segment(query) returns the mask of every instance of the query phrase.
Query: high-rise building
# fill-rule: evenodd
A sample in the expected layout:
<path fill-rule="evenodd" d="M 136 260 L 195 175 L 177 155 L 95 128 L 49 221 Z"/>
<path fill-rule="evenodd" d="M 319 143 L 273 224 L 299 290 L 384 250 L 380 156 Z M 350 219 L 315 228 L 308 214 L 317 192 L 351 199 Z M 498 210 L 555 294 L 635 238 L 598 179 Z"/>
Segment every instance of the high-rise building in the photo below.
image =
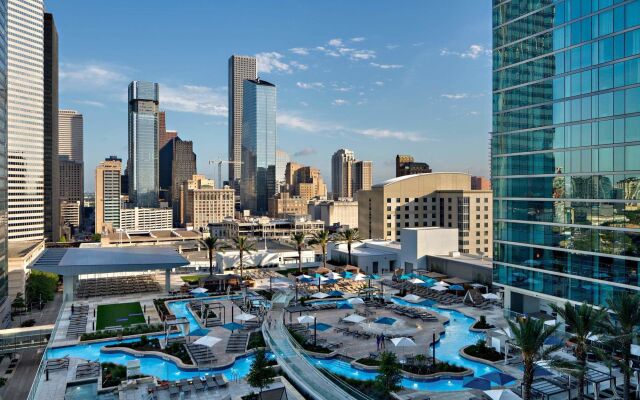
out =
<path fill-rule="evenodd" d="M 158 134 L 159 84 L 142 81 L 133 81 L 129 84 L 128 93 L 128 155 L 127 170 L 129 189 L 129 202 L 138 207 L 159 207 Z"/>
<path fill-rule="evenodd" d="M 209 223 L 217 223 L 228 217 L 233 217 L 235 210 L 235 191 L 228 187 L 216 189 L 214 180 L 208 179 L 201 175 L 194 175 L 188 180 L 183 182 L 180 200 L 181 206 L 180 220 L 182 225 L 198 231 L 205 231 Z"/>
<path fill-rule="evenodd" d="M 100 163 L 96 169 L 96 173 L 95 182 L 96 186 L 95 199 L 95 233 L 107 233 L 119 228 L 121 203 L 121 182 L 122 160 L 114 156 L 111 156 Z"/>
<path fill-rule="evenodd" d="M 79 222 L 73 226 L 79 227 L 82 221 L 82 216 L 84 199 L 83 180 L 83 163 L 78 161 L 69 160 L 64 156 L 59 157 L 59 171 L 60 175 L 59 194 L 59 198 L 61 202 L 65 202 L 72 204 L 78 203 L 77 209 L 78 213 L 77 217 L 71 218 L 67 217 L 66 221 L 75 221 Z"/>
<path fill-rule="evenodd" d="M 332 195 L 334 199 L 345 198 L 349 198 L 353 197 L 352 184 L 353 163 L 356 161 L 354 152 L 347 149 L 340 149 L 333 154 L 331 167 L 332 175 L 332 179 L 331 183 L 332 187 Z"/>
<path fill-rule="evenodd" d="M 8 72 L 8 87 L 7 94 L 8 112 L 7 116 L 8 124 L 8 236 L 10 241 L 41 240 L 44 236 L 44 83 L 44 8 L 42 0 L 8 0 L 7 32 L 8 44 L 7 58 Z"/>
<path fill-rule="evenodd" d="M 66 156 L 69 160 L 74 161 L 83 162 L 83 115 L 75 110 L 59 110 L 58 117 L 59 141 L 58 155 L 65 157 Z"/>
<path fill-rule="evenodd" d="M 426 173 L 394 178 L 372 186 L 371 190 L 360 191 L 358 195 L 358 228 L 363 238 L 379 239 L 395 241 L 401 241 L 402 228 L 431 227 L 458 228 L 459 248 L 460 253 L 491 255 L 492 247 L 492 194 L 490 190 L 484 191 L 471 190 L 471 176 L 463 173 Z"/>
<path fill-rule="evenodd" d="M 610 296 L 639 289 L 640 236 L 636 217 L 640 198 L 640 143 L 640 1 L 534 1 L 513 3 L 493 1 L 493 121 L 491 167 L 495 208 L 494 283 L 504 287 L 504 306 L 514 311 L 528 313 L 549 309 L 545 304 L 567 300 L 603 305 Z"/>
<path fill-rule="evenodd" d="M 357 198 L 357 193 L 361 190 L 370 190 L 372 185 L 372 161 L 357 161 L 353 164 L 353 168 L 352 177 L 353 181 L 352 186 L 353 196 Z"/>
<path fill-rule="evenodd" d="M 472 190 L 491 190 L 491 181 L 488 179 L 484 177 L 478 176 L 472 176 L 471 179 Z"/>
<path fill-rule="evenodd" d="M 11 301 L 8 298 L 8 246 L 7 193 L 7 41 L 0 38 L 0 328 L 8 327 L 11 321 L 10 308 Z M 0 0 L 0 31 L 7 32 L 7 0 Z"/>
<path fill-rule="evenodd" d="M 315 198 L 322 198 L 326 199 L 327 193 L 327 188 L 321 175 L 319 169 L 308 166 L 304 166 L 300 164 L 290 162 L 286 164 L 285 173 L 285 185 L 289 193 L 293 196 L 298 196 L 303 199 L 308 200 Z"/>
<path fill-rule="evenodd" d="M 130 208 L 122 208 L 120 211 L 120 229 L 128 231 L 128 230 L 135 231 L 164 230 L 172 229 L 173 223 L 172 210 L 169 208 L 145 208 L 134 207 Z"/>
<path fill-rule="evenodd" d="M 44 13 L 44 120 L 43 124 L 44 132 L 44 222 L 44 233 L 47 240 L 57 242 L 60 237 L 60 210 L 59 193 L 58 134 L 58 36 L 54 18 L 52 14 Z"/>
<path fill-rule="evenodd" d="M 240 183 L 242 208 L 250 210 L 253 214 L 264 215 L 268 210 L 268 201 L 275 193 L 276 145 L 277 141 L 276 120 L 276 85 L 263 80 L 244 80 L 243 99 L 242 170 Z"/>
<path fill-rule="evenodd" d="M 396 177 L 416 174 L 423 173 L 428 173 L 432 172 L 432 171 L 428 164 L 423 162 L 416 162 L 412 156 L 408 155 L 396 155 L 396 159 L 395 163 L 396 169 Z"/>
<path fill-rule="evenodd" d="M 239 163 L 242 159 L 243 113 L 244 99 L 243 101 L 244 81 L 257 79 L 256 57 L 232 55 L 228 61 L 228 116 L 229 120 L 228 125 L 229 132 L 228 143 L 229 147 L 228 151 L 229 159 L 232 163 L 229 166 L 229 180 L 230 184 L 241 178 L 242 167 Z"/>
<path fill-rule="evenodd" d="M 196 160 L 196 156 L 193 150 L 193 141 L 184 141 L 177 137 L 168 141 L 160 151 L 160 188 L 169 195 L 168 200 L 172 203 L 174 223 L 180 223 L 180 197 L 182 189 L 182 184 L 192 178 L 193 175 L 197 174 Z"/>
<path fill-rule="evenodd" d="M 286 181 L 285 175 L 286 165 L 292 160 L 289 154 L 283 150 L 277 149 L 276 152 L 276 191 L 278 191 L 280 187 Z"/>
<path fill-rule="evenodd" d="M 166 112 L 161 110 L 158 114 L 158 137 L 159 142 L 158 149 L 162 149 L 165 144 L 170 140 L 177 137 L 177 131 L 173 130 L 167 130 L 166 125 Z"/>

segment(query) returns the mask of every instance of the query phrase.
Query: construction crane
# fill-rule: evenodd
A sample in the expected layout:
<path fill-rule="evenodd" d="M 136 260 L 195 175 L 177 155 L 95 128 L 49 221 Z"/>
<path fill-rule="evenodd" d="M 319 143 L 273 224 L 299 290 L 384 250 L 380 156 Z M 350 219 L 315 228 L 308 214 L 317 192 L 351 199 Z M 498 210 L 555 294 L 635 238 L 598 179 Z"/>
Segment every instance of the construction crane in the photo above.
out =
<path fill-rule="evenodd" d="M 220 188 L 223 188 L 222 179 L 222 165 L 225 164 L 233 165 L 234 164 L 240 164 L 241 166 L 242 162 L 241 161 L 237 161 L 227 160 L 217 159 L 219 160 L 209 160 L 208 163 L 209 165 L 213 164 L 217 164 L 218 168 L 218 184 Z"/>

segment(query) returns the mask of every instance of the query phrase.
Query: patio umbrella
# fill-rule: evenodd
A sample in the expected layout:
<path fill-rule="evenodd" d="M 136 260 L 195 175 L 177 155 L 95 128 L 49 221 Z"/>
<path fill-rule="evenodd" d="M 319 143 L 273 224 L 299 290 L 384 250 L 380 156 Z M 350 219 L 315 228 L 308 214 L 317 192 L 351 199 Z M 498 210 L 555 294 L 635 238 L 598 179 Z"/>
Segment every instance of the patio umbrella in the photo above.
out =
<path fill-rule="evenodd" d="M 375 280 L 380 279 L 380 276 L 376 274 L 371 274 L 367 276 L 368 279 L 372 279 Z"/>
<path fill-rule="evenodd" d="M 460 285 L 451 285 L 450 287 L 449 285 L 449 290 L 457 291 L 461 291 L 464 290 L 464 287 Z"/>
<path fill-rule="evenodd" d="M 342 292 L 337 290 L 333 290 L 329 292 L 328 291 L 328 296 L 333 297 L 341 297 L 345 294 Z"/>
<path fill-rule="evenodd" d="M 323 278 L 325 279 L 324 283 L 327 284 L 334 284 L 338 283 L 338 280 L 332 279 Z"/>
<path fill-rule="evenodd" d="M 395 347 L 403 348 L 410 347 L 415 347 L 416 343 L 411 339 L 407 337 L 398 337 L 400 338 L 395 338 L 391 339 L 391 340 Z"/>
<path fill-rule="evenodd" d="M 202 336 L 202 337 L 195 341 L 193 344 L 205 346 L 210 348 L 214 346 L 216 344 L 222 341 L 222 339 L 214 336 Z"/>
<path fill-rule="evenodd" d="M 314 322 L 315 321 L 315 317 L 309 315 L 305 315 L 303 316 L 299 316 L 297 319 L 299 323 L 304 324 L 309 324 Z"/>
<path fill-rule="evenodd" d="M 534 369 L 534 377 L 538 377 L 551 376 L 553 375 L 553 373 L 547 369 L 540 366 L 536 366 Z"/>
<path fill-rule="evenodd" d="M 498 390 L 485 390 L 484 392 L 487 396 L 493 400 L 521 400 L 521 398 L 513 392 L 511 390 L 505 389 L 502 389 Z"/>
<path fill-rule="evenodd" d="M 393 325 L 396 321 L 396 319 L 389 317 L 381 317 L 374 320 L 374 323 L 388 325 Z"/>
<path fill-rule="evenodd" d="M 502 386 L 516 380 L 516 378 L 510 375 L 497 371 L 489 373 L 488 373 L 479 377 L 488 380 Z"/>
<path fill-rule="evenodd" d="M 435 284 L 441 286 L 446 286 L 446 287 L 450 286 L 447 282 L 443 281 L 440 281 Z"/>
<path fill-rule="evenodd" d="M 349 279 L 347 278 L 351 278 L 353 275 L 354 274 L 348 271 L 344 271 L 342 274 L 343 277 Z"/>
<path fill-rule="evenodd" d="M 366 279 L 364 276 L 355 276 L 357 277 L 353 277 L 352 280 L 356 282 L 362 281 Z"/>
<path fill-rule="evenodd" d="M 348 303 L 352 305 L 357 305 L 364 304 L 364 300 L 358 297 L 354 297 L 356 298 L 351 298 L 347 300 Z"/>
<path fill-rule="evenodd" d="M 200 294 L 207 293 L 208 291 L 208 289 L 200 287 L 190 290 L 191 293 L 196 294 Z"/>
<path fill-rule="evenodd" d="M 406 280 L 411 279 L 411 276 L 409 275 L 401 275 L 399 279 L 402 280 Z"/>
<path fill-rule="evenodd" d="M 499 298 L 499 296 L 493 293 L 486 293 L 481 295 L 484 299 L 489 300 L 498 300 Z"/>
<path fill-rule="evenodd" d="M 235 319 L 240 321 L 244 321 L 244 322 L 255 319 L 257 317 L 254 315 L 246 313 L 242 313 L 242 314 L 235 316 L 234 320 Z"/>
<path fill-rule="evenodd" d="M 311 276 L 304 274 L 301 275 L 296 278 L 299 280 L 307 279 L 311 278 Z"/>
<path fill-rule="evenodd" d="M 314 276 L 314 278 L 319 278 L 324 277 L 319 273 L 315 273 Z"/>
<path fill-rule="evenodd" d="M 233 332 L 234 331 L 238 329 L 242 328 L 242 325 L 235 322 L 230 322 L 232 323 L 229 323 L 222 325 L 222 327 Z"/>
<path fill-rule="evenodd" d="M 323 299 L 327 297 L 329 297 L 329 295 L 325 293 L 321 292 L 317 292 L 310 296 L 313 298 L 318 299 Z"/>
<path fill-rule="evenodd" d="M 403 300 L 409 302 L 415 303 L 424 300 L 421 297 L 413 294 L 408 294 L 401 299 Z"/>
<path fill-rule="evenodd" d="M 331 279 L 338 280 L 343 278 L 341 275 L 335 272 L 330 272 L 326 274 L 325 273 L 325 277 L 329 279 Z"/>
<path fill-rule="evenodd" d="M 414 278 L 407 281 L 413 284 L 420 284 L 425 283 L 424 281 L 418 278 Z"/>
<path fill-rule="evenodd" d="M 304 278 L 299 280 L 301 281 L 299 282 L 304 283 L 313 283 L 315 280 L 312 278 Z"/>
<path fill-rule="evenodd" d="M 481 378 L 472 378 L 463 384 L 463 387 L 468 388 L 474 389 L 487 390 L 491 388 L 491 382 L 488 380 Z"/>
<path fill-rule="evenodd" d="M 368 278 L 366 277 L 368 276 L 361 273 L 357 273 L 352 276 L 353 281 L 354 280 L 360 280 Z"/>
<path fill-rule="evenodd" d="M 353 306 L 348 303 L 342 303 L 338 305 L 337 309 L 341 310 L 346 309 L 353 309 Z"/>
<path fill-rule="evenodd" d="M 440 291 L 447 291 L 448 289 L 447 287 L 439 285 L 435 285 L 430 287 L 431 290 Z"/>
<path fill-rule="evenodd" d="M 359 323 L 365 320 L 366 318 L 361 316 L 357 314 L 350 314 L 350 315 L 344 318 L 343 321 L 357 323 Z"/>

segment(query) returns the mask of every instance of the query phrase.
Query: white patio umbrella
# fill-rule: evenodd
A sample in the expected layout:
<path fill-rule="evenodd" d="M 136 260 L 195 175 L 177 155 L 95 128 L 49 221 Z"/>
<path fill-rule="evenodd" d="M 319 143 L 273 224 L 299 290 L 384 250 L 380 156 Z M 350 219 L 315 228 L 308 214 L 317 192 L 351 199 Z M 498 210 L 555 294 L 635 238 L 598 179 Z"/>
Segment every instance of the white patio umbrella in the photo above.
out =
<path fill-rule="evenodd" d="M 439 285 L 435 285 L 429 288 L 432 290 L 439 291 L 446 291 L 448 290 L 447 287 Z"/>
<path fill-rule="evenodd" d="M 323 283 L 327 281 L 328 280 L 329 280 L 328 278 L 320 276 L 321 277 L 316 278 L 312 278 L 317 281 L 319 278 L 321 284 L 322 283 Z"/>
<path fill-rule="evenodd" d="M 339 274 L 333 271 L 326 274 L 325 275 L 326 278 L 331 279 L 338 280 L 344 278 Z"/>
<path fill-rule="evenodd" d="M 303 274 L 299 276 L 298 275 L 297 280 L 307 279 L 310 279 L 311 277 L 311 276 L 304 274 Z"/>
<path fill-rule="evenodd" d="M 315 317 L 308 315 L 303 315 L 305 316 L 301 316 L 297 317 L 298 323 L 305 324 L 307 324 L 314 323 L 315 319 Z"/>
<path fill-rule="evenodd" d="M 356 274 L 352 276 L 352 280 L 363 280 L 367 278 L 367 276 L 361 273 L 356 273 Z"/>
<path fill-rule="evenodd" d="M 251 314 L 246 313 L 242 313 L 234 317 L 234 319 L 245 322 L 248 321 L 252 320 L 256 318 L 256 316 Z"/>
<path fill-rule="evenodd" d="M 486 293 L 481 295 L 484 299 L 489 300 L 498 300 L 499 298 L 500 297 L 493 293 Z"/>
<path fill-rule="evenodd" d="M 194 342 L 194 344 L 201 345 L 207 347 L 207 353 L 209 353 L 210 349 L 218 343 L 222 341 L 222 339 L 214 336 L 203 336 Z"/>
<path fill-rule="evenodd" d="M 323 299 L 327 297 L 329 297 L 329 295 L 325 293 L 321 292 L 317 292 L 310 296 L 313 298 L 318 299 Z"/>
<path fill-rule="evenodd" d="M 208 289 L 200 287 L 190 290 L 190 292 L 196 294 L 200 294 L 208 292 Z"/>
<path fill-rule="evenodd" d="M 414 278 L 408 281 L 409 282 L 413 284 L 420 284 L 424 283 L 424 281 L 420 279 L 416 278 Z"/>
<path fill-rule="evenodd" d="M 451 285 L 444 281 L 440 281 L 436 283 L 436 285 L 443 286 L 447 287 Z"/>
<path fill-rule="evenodd" d="M 502 389 L 498 390 L 487 390 L 483 392 L 493 400 L 521 400 L 521 398 L 513 392 L 511 390 L 505 389 Z"/>
<path fill-rule="evenodd" d="M 364 300 L 358 297 L 354 297 L 347 300 L 348 303 L 352 305 L 357 305 L 364 304 Z"/>
<path fill-rule="evenodd" d="M 343 321 L 357 323 L 359 323 L 365 320 L 366 318 L 354 313 L 344 318 Z"/>
<path fill-rule="evenodd" d="M 407 337 L 398 337 L 400 338 L 395 338 L 391 339 L 391 340 L 395 347 L 403 348 L 410 347 L 415 347 L 416 343 L 411 339 Z"/>
<path fill-rule="evenodd" d="M 419 296 L 412 294 L 408 294 L 401 298 L 405 301 L 415 303 L 423 300 L 423 298 Z"/>

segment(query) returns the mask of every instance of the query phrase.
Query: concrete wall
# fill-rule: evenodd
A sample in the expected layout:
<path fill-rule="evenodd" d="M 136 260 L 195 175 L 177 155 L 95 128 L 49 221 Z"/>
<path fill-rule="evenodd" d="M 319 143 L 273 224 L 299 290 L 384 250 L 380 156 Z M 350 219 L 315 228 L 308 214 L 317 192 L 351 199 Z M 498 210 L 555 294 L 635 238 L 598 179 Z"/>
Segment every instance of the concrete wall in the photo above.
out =
<path fill-rule="evenodd" d="M 474 282 L 478 282 L 488 284 L 492 282 L 492 269 L 490 264 L 486 266 L 479 263 L 478 264 L 467 262 L 454 258 L 449 257 L 427 256 L 427 261 L 428 269 L 431 270 L 442 273 L 451 277 L 457 277 Z"/>

